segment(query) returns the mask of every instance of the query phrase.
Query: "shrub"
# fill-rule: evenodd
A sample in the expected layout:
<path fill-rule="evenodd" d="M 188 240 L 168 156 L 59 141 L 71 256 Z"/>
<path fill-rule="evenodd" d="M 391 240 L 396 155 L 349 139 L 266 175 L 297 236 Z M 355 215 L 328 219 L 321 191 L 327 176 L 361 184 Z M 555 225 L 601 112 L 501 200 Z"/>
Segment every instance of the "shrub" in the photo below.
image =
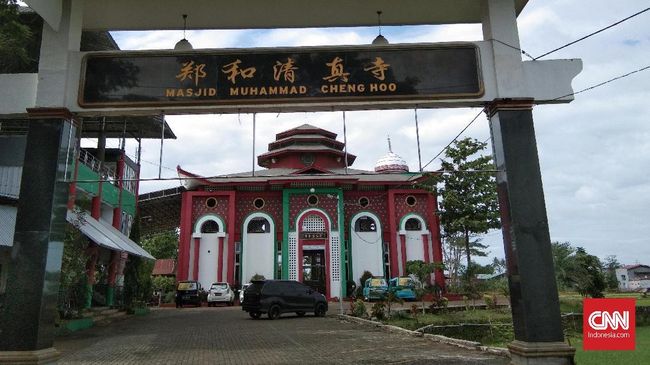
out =
<path fill-rule="evenodd" d="M 357 299 L 351 307 L 352 313 L 352 315 L 356 317 L 365 318 L 368 316 L 367 311 L 365 304 L 362 299 Z"/>
<path fill-rule="evenodd" d="M 441 297 L 434 297 L 433 301 L 430 307 L 431 310 L 439 310 L 442 312 L 446 312 L 448 305 L 449 300 L 445 297 L 439 296 Z"/>
<path fill-rule="evenodd" d="M 371 310 L 371 316 L 375 318 L 380 321 L 385 319 L 385 304 L 382 302 L 375 302 Z"/>
<path fill-rule="evenodd" d="M 261 281 L 266 280 L 264 276 L 260 274 L 255 273 L 251 278 L 249 282 L 256 281 Z"/>
<path fill-rule="evenodd" d="M 487 309 L 496 309 L 497 305 L 497 299 L 496 295 L 484 295 L 483 298 L 484 302 L 485 302 Z"/>
<path fill-rule="evenodd" d="M 365 285 L 365 281 L 368 279 L 373 277 L 373 274 L 370 272 L 366 270 L 366 272 L 365 270 L 360 278 L 360 288 L 361 288 Z"/>

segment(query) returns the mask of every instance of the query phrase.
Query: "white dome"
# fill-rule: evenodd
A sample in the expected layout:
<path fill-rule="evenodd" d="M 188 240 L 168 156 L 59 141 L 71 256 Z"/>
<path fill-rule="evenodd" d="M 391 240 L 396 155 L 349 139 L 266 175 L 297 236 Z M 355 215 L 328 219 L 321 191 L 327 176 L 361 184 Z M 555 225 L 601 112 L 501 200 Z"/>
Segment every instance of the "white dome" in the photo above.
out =
<path fill-rule="evenodd" d="M 387 154 L 379 159 L 376 163 L 374 168 L 375 172 L 384 173 L 398 173 L 409 172 L 409 168 L 405 160 L 396 154 L 391 151 Z"/>

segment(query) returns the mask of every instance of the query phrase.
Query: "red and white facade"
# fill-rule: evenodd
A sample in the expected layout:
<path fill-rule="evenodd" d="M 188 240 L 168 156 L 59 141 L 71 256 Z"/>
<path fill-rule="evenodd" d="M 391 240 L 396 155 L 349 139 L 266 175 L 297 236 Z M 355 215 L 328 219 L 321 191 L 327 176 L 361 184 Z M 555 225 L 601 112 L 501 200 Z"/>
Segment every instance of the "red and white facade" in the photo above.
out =
<path fill-rule="evenodd" d="M 321 291 L 329 298 L 345 296 L 351 281 L 358 283 L 364 271 L 388 278 L 405 274 L 406 261 L 443 262 L 439 225 L 436 213 L 437 201 L 431 191 L 416 188 L 415 184 L 424 179 L 421 173 L 409 173 L 405 162 L 392 152 L 378 161 L 374 172 L 349 168 L 357 156 L 344 153 L 344 144 L 338 141 L 333 133 L 307 124 L 275 135 L 277 139 L 269 144 L 269 151 L 258 157 L 258 164 L 266 169 L 211 178 L 204 178 L 178 168 L 179 175 L 184 178 L 186 190 L 182 197 L 181 225 L 177 280 L 199 280 L 205 287 L 216 281 L 225 281 L 237 286 L 247 282 L 256 274 L 272 279 L 291 279 L 301 281 Z M 442 270 L 435 271 L 435 283 L 444 288 Z"/>

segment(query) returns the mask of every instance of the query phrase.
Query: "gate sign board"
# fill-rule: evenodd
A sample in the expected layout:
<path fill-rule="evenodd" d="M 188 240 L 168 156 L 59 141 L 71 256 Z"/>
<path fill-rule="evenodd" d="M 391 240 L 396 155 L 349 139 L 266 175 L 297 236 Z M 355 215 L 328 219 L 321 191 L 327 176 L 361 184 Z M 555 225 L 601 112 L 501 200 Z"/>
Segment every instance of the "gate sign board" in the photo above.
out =
<path fill-rule="evenodd" d="M 416 45 L 278 48 L 270 49 L 210 50 L 181 53 L 173 51 L 101 53 L 87 53 L 82 63 L 82 77 L 79 103 L 81 107 L 117 107 L 185 105 L 253 104 L 282 102 L 301 103 L 326 103 L 340 100 L 355 101 L 478 98 L 484 93 L 478 48 L 470 43 Z"/>

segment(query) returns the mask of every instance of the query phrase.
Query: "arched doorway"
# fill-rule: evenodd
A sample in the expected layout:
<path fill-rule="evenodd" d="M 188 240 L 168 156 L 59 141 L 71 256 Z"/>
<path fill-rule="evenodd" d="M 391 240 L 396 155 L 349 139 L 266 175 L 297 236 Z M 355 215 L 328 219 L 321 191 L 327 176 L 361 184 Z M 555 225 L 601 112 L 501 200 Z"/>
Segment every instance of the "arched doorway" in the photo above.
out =
<path fill-rule="evenodd" d="M 357 286 L 364 284 L 358 281 L 364 271 L 368 271 L 377 276 L 385 276 L 383 257 L 383 245 L 381 224 L 377 216 L 371 213 L 364 212 L 358 214 L 353 217 L 350 224 L 351 248 L 351 270 L 350 277 L 356 282 Z"/>
<path fill-rule="evenodd" d="M 298 237 L 297 254 L 297 272 L 298 280 L 311 287 L 329 298 L 332 285 L 332 280 L 330 271 L 333 265 L 330 259 L 332 257 L 331 246 L 331 241 L 332 236 L 330 220 L 323 211 L 316 209 L 305 211 L 297 218 L 297 233 Z"/>
<path fill-rule="evenodd" d="M 399 251 L 401 258 L 400 276 L 405 274 L 405 266 L 407 261 L 420 260 L 426 262 L 432 262 L 433 260 L 431 256 L 432 250 L 429 234 L 424 219 L 416 214 L 410 214 L 405 216 L 401 219 L 400 226 L 401 249 Z"/>
<path fill-rule="evenodd" d="M 224 241 L 225 237 L 225 225 L 222 218 L 213 214 L 209 214 L 204 216 L 197 220 L 191 242 L 190 247 L 189 274 L 187 279 L 194 279 L 199 281 L 203 287 L 209 288 L 212 282 L 223 281 L 227 275 L 227 246 Z"/>
<path fill-rule="evenodd" d="M 242 284 L 249 282 L 252 276 L 256 274 L 263 275 L 266 279 L 270 279 L 274 278 L 274 271 L 276 258 L 275 235 L 275 225 L 272 219 L 269 215 L 262 213 L 255 213 L 247 217 L 243 225 L 241 261 L 242 262 L 240 279 Z"/>

